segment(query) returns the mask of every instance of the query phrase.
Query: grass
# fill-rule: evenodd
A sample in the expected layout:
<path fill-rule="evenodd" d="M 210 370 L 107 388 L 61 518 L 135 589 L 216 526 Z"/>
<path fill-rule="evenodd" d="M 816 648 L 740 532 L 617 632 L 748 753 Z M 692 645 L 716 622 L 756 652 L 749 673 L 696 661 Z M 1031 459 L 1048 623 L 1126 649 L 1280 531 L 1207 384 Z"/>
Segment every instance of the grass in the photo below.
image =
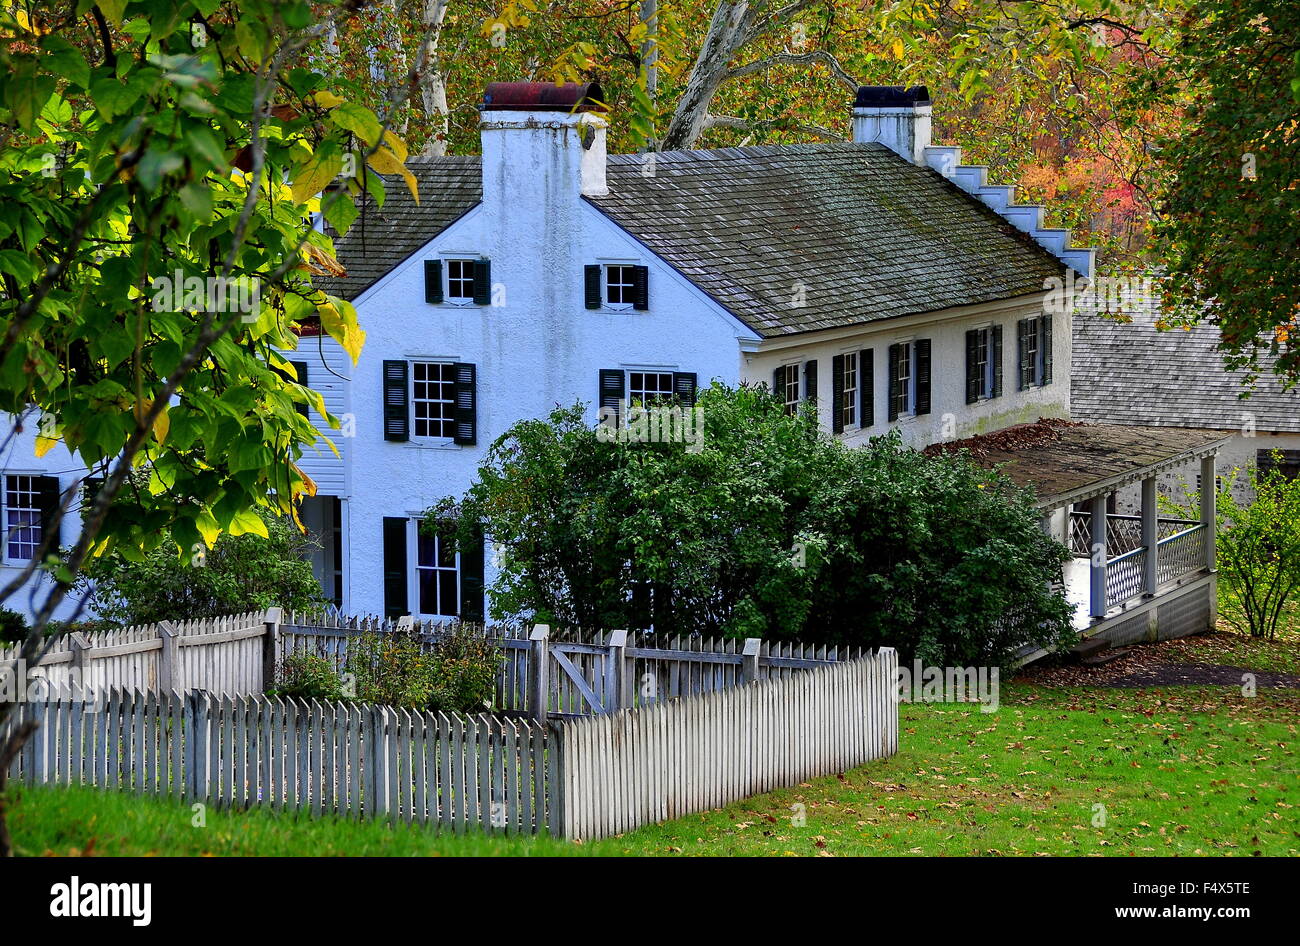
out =
<path fill-rule="evenodd" d="M 306 816 L 259 809 L 238 812 L 206 810 L 204 826 L 195 826 L 192 808 L 178 802 L 86 788 L 23 787 L 15 789 L 9 828 L 19 855 L 208 856 L 580 856 L 600 850 L 551 840 L 547 837 L 488 837 L 480 834 L 456 835 L 413 826 Z"/>
<path fill-rule="evenodd" d="M 972 705 L 905 705 L 900 709 L 901 751 L 890 759 L 594 844 L 568 844 L 545 838 L 457 836 L 414 827 L 303 817 L 259 810 L 237 813 L 208 810 L 206 827 L 194 828 L 190 807 L 151 798 L 67 788 L 17 788 L 10 829 L 21 853 L 149 855 L 391 855 L 395 856 L 704 855 L 815 856 L 856 855 L 1300 855 L 1296 734 L 1300 719 L 1300 690 L 1262 690 L 1248 699 L 1236 688 L 1167 687 L 1156 689 L 1056 688 L 1018 683 L 1003 687 L 1000 711 L 986 715 Z M 1291 635 L 1273 644 L 1216 637 L 1196 642 L 1217 662 L 1262 670 L 1294 667 L 1298 639 Z"/>

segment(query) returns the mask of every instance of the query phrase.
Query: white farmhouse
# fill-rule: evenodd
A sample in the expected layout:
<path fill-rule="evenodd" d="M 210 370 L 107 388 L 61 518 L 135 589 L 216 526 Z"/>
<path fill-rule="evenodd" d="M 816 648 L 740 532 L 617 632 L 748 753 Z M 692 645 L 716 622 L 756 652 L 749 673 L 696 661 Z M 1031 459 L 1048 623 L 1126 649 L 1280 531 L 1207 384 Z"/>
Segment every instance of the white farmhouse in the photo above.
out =
<path fill-rule="evenodd" d="M 854 445 L 895 428 L 917 448 L 1070 415 L 1071 333 L 1068 285 L 1092 271 L 1092 250 L 1070 247 L 1068 231 L 1043 227 L 1041 207 L 1015 205 L 1012 187 L 988 185 L 984 169 L 960 164 L 960 149 L 930 143 L 931 104 L 925 88 L 864 87 L 853 105 L 853 142 L 609 156 L 598 87 L 503 82 L 488 87 L 481 112 L 482 156 L 412 160 L 421 202 L 394 180 L 382 208 L 369 206 L 336 248 L 348 275 L 317 280 L 327 291 L 354 301 L 368 338 L 355 368 L 327 337 L 305 334 L 292 357 L 344 426 L 338 459 L 323 446 L 299 464 L 320 486 L 303 515 L 323 541 L 315 565 L 324 589 L 346 613 L 480 618 L 487 557 L 480 548 L 454 554 L 416 528 L 431 501 L 467 489 L 489 444 L 515 422 L 581 400 L 598 409 L 670 395 L 688 403 L 710 381 L 767 383 L 791 406 L 814 399 L 824 428 Z M 1066 540 L 1069 506 L 1096 502 L 1125 482 L 1146 481 L 1163 464 L 1213 456 L 1218 437 L 1135 453 L 1106 443 L 1106 428 L 1096 428 L 1092 458 L 1107 460 L 1105 475 L 1075 475 L 1068 490 L 1040 489 L 1045 525 Z M 1107 621 L 1167 589 L 1152 570 L 1135 586 L 1109 587 L 1105 556 L 1082 565 L 1081 621 L 1100 633 Z M 1210 617 L 1213 575 L 1202 535 L 1197 606 L 1189 627 Z M 1028 486 L 1042 465 L 1034 459 L 1021 465 Z"/>

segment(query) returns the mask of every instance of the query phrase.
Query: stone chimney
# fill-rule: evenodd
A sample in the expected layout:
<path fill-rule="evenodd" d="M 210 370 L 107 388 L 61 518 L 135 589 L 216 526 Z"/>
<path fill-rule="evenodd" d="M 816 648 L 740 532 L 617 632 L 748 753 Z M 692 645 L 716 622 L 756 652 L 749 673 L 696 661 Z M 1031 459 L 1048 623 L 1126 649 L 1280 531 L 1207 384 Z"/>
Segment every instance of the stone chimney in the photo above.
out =
<path fill-rule="evenodd" d="M 880 142 L 908 160 L 919 165 L 925 163 L 925 148 L 931 144 L 931 101 L 926 87 L 866 86 L 858 88 L 853 110 L 853 139 L 855 143 Z"/>
<path fill-rule="evenodd" d="M 597 83 L 557 85 L 553 83 L 514 82 L 488 84 L 481 109 L 482 170 L 484 203 L 499 206 L 530 200 L 530 196 L 550 200 L 574 199 L 582 195 L 595 196 L 606 195 L 606 120 L 596 113 L 605 109 L 602 91 Z"/>

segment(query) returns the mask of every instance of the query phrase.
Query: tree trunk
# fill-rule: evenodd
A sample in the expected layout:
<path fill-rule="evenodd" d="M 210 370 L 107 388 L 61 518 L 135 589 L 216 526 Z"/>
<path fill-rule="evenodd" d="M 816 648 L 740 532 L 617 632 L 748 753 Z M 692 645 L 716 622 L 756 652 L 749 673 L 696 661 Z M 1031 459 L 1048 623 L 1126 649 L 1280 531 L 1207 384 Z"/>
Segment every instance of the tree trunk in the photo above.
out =
<path fill-rule="evenodd" d="M 441 31 L 449 0 L 426 0 L 422 22 L 424 40 L 422 49 L 417 55 L 417 63 L 423 57 L 425 65 L 419 76 L 420 93 L 424 111 L 430 122 L 429 134 L 421 153 L 427 157 L 445 156 L 448 148 L 449 124 L 449 112 L 444 75 L 439 50 Z"/>
<path fill-rule="evenodd" d="M 731 61 L 741 46 L 751 38 L 749 32 L 755 12 L 745 0 L 720 0 L 711 21 L 709 29 L 661 146 L 661 151 L 693 148 L 704 129 L 709 107 L 718 88 L 724 80 Z M 758 4 L 760 10 L 766 4 Z"/>

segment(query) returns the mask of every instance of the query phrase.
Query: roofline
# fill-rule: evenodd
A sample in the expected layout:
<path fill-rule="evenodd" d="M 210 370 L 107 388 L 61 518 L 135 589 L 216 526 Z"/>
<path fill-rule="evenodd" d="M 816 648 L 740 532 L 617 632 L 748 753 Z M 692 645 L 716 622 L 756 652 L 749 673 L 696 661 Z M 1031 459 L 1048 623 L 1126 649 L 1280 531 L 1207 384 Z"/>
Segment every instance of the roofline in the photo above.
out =
<path fill-rule="evenodd" d="M 966 319 L 990 311 L 1005 309 L 1041 309 L 1043 299 L 1055 290 L 1045 289 L 1037 292 L 933 310 L 926 310 L 883 317 L 841 326 L 813 329 L 773 336 L 763 336 L 748 347 L 741 346 L 747 353 L 770 352 L 857 336 L 877 326 L 898 327 L 903 320 L 913 320 L 917 323 Z"/>
<path fill-rule="evenodd" d="M 1146 479 L 1173 468 L 1220 452 L 1232 437 L 1223 437 L 1165 458 L 1155 463 L 1089 483 L 1065 492 L 1039 498 L 1037 506 L 1046 513 L 1068 505 L 1108 494 L 1123 486 Z M 1111 425 L 1116 426 L 1139 426 L 1135 425 Z"/>

